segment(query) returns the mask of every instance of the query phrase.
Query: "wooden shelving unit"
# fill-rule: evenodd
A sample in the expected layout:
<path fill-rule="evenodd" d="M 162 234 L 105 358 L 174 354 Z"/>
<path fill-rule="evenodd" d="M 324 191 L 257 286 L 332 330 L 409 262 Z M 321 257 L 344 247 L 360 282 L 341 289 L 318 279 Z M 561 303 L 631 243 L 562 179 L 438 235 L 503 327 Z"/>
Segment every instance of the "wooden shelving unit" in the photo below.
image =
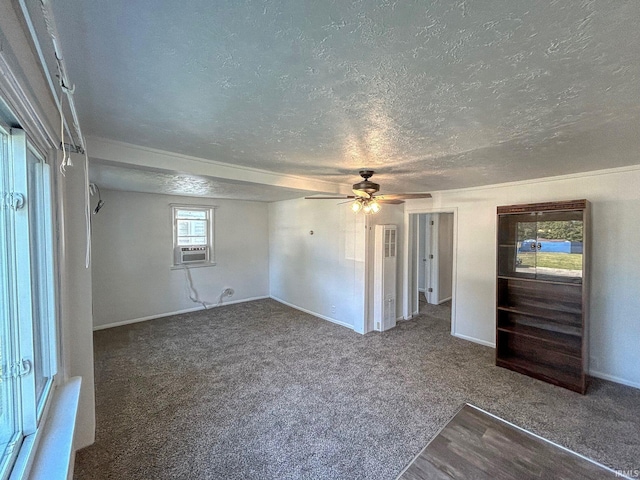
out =
<path fill-rule="evenodd" d="M 587 387 L 586 369 L 588 356 L 587 346 L 588 252 L 589 203 L 585 200 L 498 207 L 496 342 L 496 365 L 522 373 L 584 394 Z"/>

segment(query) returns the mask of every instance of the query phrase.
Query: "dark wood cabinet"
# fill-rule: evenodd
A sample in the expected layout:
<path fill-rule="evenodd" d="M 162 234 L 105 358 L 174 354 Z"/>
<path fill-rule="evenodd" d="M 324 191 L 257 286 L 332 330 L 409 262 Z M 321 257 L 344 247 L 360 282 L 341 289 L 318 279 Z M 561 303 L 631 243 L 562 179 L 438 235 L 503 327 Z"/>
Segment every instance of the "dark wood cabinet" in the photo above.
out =
<path fill-rule="evenodd" d="M 584 394 L 587 386 L 586 370 L 588 356 L 587 343 L 588 256 L 589 204 L 586 200 L 505 206 L 498 207 L 496 349 L 496 365 L 510 369 Z"/>

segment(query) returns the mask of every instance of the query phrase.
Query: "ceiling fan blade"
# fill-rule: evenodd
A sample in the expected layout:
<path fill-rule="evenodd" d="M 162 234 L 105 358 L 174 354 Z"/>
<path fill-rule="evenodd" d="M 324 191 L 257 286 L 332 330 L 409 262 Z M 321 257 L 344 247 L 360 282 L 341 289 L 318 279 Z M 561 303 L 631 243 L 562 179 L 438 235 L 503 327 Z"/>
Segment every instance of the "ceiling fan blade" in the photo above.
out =
<path fill-rule="evenodd" d="M 406 203 L 402 200 L 390 199 L 381 199 L 378 197 L 374 197 L 374 199 L 377 203 L 382 204 L 401 204 Z M 349 200 L 344 202 L 341 202 L 337 205 L 341 205 L 347 203 L 351 203 L 352 199 Z"/>
<path fill-rule="evenodd" d="M 356 197 L 352 195 L 344 195 L 342 196 L 315 196 L 303 197 L 306 199 L 324 199 L 322 200 L 329 199 L 353 199 Z"/>
<path fill-rule="evenodd" d="M 407 193 L 405 194 L 386 194 L 374 196 L 377 200 L 401 200 L 427 198 L 432 198 L 432 195 L 429 193 Z"/>
<path fill-rule="evenodd" d="M 353 189 L 354 190 L 352 190 L 357 197 L 361 197 L 365 199 L 367 199 L 371 198 L 371 195 L 365 191 Z"/>

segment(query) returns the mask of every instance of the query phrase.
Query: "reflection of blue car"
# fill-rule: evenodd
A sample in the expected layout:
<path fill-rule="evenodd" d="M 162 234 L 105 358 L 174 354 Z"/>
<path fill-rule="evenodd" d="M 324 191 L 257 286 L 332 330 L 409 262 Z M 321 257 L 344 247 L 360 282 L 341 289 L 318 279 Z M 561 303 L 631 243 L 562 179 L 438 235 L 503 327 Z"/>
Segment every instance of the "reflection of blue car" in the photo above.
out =
<path fill-rule="evenodd" d="M 541 251 L 547 253 L 576 253 L 580 254 L 583 253 L 583 244 L 579 241 L 572 241 L 560 239 L 527 239 L 522 241 L 517 251 L 523 253 Z"/>
<path fill-rule="evenodd" d="M 535 239 L 529 239 L 522 241 L 520 246 L 518 249 L 519 252 L 529 252 L 536 251 L 536 243 L 537 243 Z"/>

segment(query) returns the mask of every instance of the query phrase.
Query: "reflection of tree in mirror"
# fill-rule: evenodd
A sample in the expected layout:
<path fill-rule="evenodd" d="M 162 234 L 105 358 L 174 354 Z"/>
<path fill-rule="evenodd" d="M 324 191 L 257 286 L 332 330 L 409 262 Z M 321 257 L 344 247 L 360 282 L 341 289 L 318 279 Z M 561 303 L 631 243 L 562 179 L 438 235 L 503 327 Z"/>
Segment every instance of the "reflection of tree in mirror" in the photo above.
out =
<path fill-rule="evenodd" d="M 517 228 L 518 240 L 521 241 L 529 239 L 536 239 L 536 223 L 528 223 L 530 222 L 524 223 L 522 222 L 517 224 Z"/>
<path fill-rule="evenodd" d="M 583 222 L 572 220 L 570 221 L 558 221 L 540 222 L 538 225 L 538 238 L 555 239 L 562 239 L 572 241 L 583 241 Z"/>
<path fill-rule="evenodd" d="M 518 239 L 521 241 L 527 239 L 534 239 L 539 238 L 575 241 L 579 242 L 583 241 L 583 221 L 571 220 L 569 221 L 551 221 L 535 223 L 518 223 Z"/>

